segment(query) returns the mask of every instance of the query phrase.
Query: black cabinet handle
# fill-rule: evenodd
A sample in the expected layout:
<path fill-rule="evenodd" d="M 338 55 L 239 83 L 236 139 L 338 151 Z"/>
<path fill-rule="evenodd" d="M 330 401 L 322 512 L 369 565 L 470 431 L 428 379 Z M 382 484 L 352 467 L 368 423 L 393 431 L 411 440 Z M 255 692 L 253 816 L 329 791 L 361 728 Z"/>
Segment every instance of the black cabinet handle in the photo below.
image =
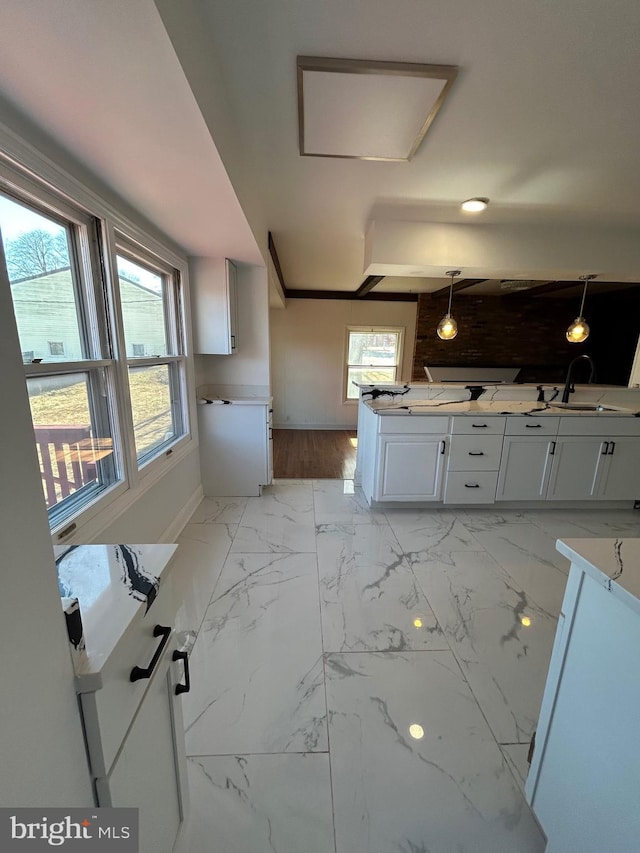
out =
<path fill-rule="evenodd" d="M 175 662 L 179 660 L 183 660 L 184 670 L 184 684 L 180 683 L 175 686 L 175 695 L 179 695 L 190 692 L 190 675 L 188 657 L 188 652 L 184 651 L 175 650 L 171 659 Z"/>
<path fill-rule="evenodd" d="M 446 444 L 445 440 L 442 440 L 441 443 L 441 455 L 444 455 L 446 446 Z"/>
<path fill-rule="evenodd" d="M 549 455 L 555 455 L 556 446 L 556 442 L 555 440 L 550 443 Z"/>
<path fill-rule="evenodd" d="M 607 455 L 609 450 L 609 442 L 605 441 L 604 443 L 603 441 L 603 450 L 601 451 L 601 455 Z"/>
<path fill-rule="evenodd" d="M 479 484 L 466 484 L 465 482 L 465 488 L 480 488 Z"/>
<path fill-rule="evenodd" d="M 541 428 L 542 425 L 540 424 L 526 424 L 525 427 L 528 428 Z"/>
<path fill-rule="evenodd" d="M 133 682 L 142 679 L 150 678 L 157 664 L 160 659 L 171 634 L 171 627 L 156 625 L 153 631 L 153 637 L 163 637 L 153 656 L 148 668 L 142 668 L 138 666 L 133 667 L 130 674 L 130 681 Z"/>
<path fill-rule="evenodd" d="M 611 441 L 608 453 L 608 455 L 613 455 L 615 450 L 616 443 L 615 441 Z"/>
<path fill-rule="evenodd" d="M 487 428 L 488 425 L 485 423 L 483 424 L 472 424 L 472 428 Z"/>
<path fill-rule="evenodd" d="M 473 456 L 481 456 L 485 455 L 484 452 L 481 451 L 477 452 L 470 451 L 469 450 L 468 455 Z"/>
<path fill-rule="evenodd" d="M 235 335 L 231 335 L 231 348 L 232 350 L 236 348 L 236 337 Z"/>

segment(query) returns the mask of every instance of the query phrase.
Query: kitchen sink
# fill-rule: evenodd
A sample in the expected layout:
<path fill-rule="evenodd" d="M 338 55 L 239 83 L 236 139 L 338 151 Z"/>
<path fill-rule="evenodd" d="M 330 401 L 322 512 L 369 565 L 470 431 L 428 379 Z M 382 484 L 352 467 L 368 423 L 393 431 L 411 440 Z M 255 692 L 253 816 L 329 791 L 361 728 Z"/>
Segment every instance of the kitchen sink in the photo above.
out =
<path fill-rule="evenodd" d="M 550 404 L 555 408 L 561 408 L 575 411 L 596 412 L 608 412 L 631 413 L 631 410 L 622 407 L 608 406 L 593 402 L 554 402 Z"/>

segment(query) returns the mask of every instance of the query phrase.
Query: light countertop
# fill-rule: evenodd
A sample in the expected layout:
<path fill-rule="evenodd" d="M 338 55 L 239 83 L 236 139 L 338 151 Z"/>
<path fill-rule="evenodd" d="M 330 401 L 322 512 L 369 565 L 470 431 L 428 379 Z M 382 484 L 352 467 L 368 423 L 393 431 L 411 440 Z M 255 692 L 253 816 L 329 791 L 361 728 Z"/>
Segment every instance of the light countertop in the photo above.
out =
<path fill-rule="evenodd" d="M 108 545 L 54 546 L 61 598 L 76 598 L 79 604 L 84 646 L 84 650 L 75 648 L 72 655 L 75 669 L 77 688 L 80 692 L 96 689 L 98 674 L 132 621 L 140 613 L 146 613 L 152 608 L 167 569 L 178 546 L 173 544 L 133 545 L 114 544 Z"/>
<path fill-rule="evenodd" d="M 202 385 L 197 388 L 196 394 L 198 405 L 226 405 L 230 404 L 241 405 L 269 405 L 272 400 L 270 389 L 266 386 L 230 385 Z"/>
<path fill-rule="evenodd" d="M 640 613 L 640 538 L 620 538 L 616 539 L 577 539 L 557 540 L 556 549 L 573 563 L 604 586 L 609 592 L 635 610 Z"/>

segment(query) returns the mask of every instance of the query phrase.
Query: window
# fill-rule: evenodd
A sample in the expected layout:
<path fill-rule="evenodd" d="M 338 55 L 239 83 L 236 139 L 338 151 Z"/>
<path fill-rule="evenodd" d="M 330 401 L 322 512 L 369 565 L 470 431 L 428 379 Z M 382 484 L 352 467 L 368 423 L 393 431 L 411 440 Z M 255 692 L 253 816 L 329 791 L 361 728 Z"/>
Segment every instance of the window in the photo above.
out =
<path fill-rule="evenodd" d="M 20 343 L 45 500 L 54 532 L 82 514 L 95 515 L 154 471 L 161 472 L 164 458 L 189 438 L 185 349 L 182 316 L 181 272 L 164 258 L 176 257 L 149 237 L 149 249 L 117 230 L 121 223 L 93 216 L 38 181 L 0 160 L 0 280 L 9 282 Z"/>
<path fill-rule="evenodd" d="M 354 382 L 366 383 L 397 382 L 402 355 L 402 346 L 403 330 L 398 328 L 348 327 L 347 332 L 347 346 L 345 384 L 345 400 L 358 400 L 359 392 Z"/>
<path fill-rule="evenodd" d="M 113 360 L 107 357 L 106 343 L 98 317 L 102 297 L 88 271 L 98 266 L 95 251 L 96 224 L 91 218 L 61 202 L 50 208 L 44 206 L 48 199 L 43 192 L 40 206 L 0 192 L 0 230 L 23 357 L 44 495 L 52 524 L 60 523 L 122 478 L 122 465 L 114 454 L 115 410 L 109 388 L 113 386 Z M 51 332 L 63 332 L 66 343 L 51 339 Z"/>
<path fill-rule="evenodd" d="M 117 265 L 119 282 L 119 299 L 128 363 L 129 388 L 137 462 L 143 465 L 160 453 L 179 436 L 184 433 L 183 403 L 181 393 L 185 363 L 183 340 L 179 308 L 179 280 L 177 271 L 122 241 L 118 241 Z"/>

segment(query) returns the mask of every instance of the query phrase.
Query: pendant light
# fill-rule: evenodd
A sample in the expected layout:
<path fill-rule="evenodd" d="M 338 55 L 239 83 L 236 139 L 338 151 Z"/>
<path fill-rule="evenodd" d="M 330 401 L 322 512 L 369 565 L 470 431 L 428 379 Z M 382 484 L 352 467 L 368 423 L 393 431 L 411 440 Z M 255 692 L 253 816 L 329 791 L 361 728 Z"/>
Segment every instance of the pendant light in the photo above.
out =
<path fill-rule="evenodd" d="M 455 320 L 451 315 L 451 309 L 453 289 L 453 284 L 454 278 L 460 274 L 461 270 L 452 270 L 445 273 L 451 277 L 448 308 L 447 313 L 440 321 L 437 327 L 437 334 L 440 339 L 445 340 L 451 340 L 456 337 L 458 330 L 457 324 Z"/>
<path fill-rule="evenodd" d="M 583 311 L 586 297 L 588 282 L 596 278 L 596 274 L 589 274 L 578 277 L 584 282 L 584 287 L 581 304 L 578 317 L 574 320 L 568 328 L 566 334 L 567 340 L 571 343 L 580 343 L 585 341 L 589 335 L 590 331 L 589 326 L 583 316 Z"/>

